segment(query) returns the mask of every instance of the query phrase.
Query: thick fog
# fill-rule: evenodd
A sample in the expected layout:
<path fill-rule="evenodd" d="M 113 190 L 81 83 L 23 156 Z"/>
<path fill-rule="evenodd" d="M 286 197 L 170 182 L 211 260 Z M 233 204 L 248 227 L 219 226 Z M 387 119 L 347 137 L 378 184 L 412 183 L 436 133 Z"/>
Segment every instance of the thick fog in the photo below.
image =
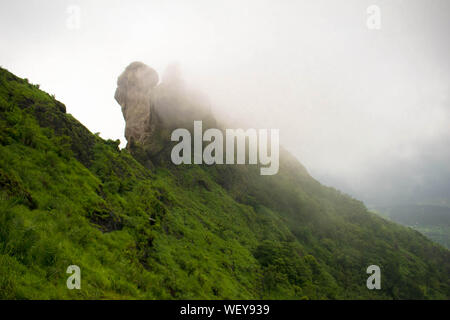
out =
<path fill-rule="evenodd" d="M 221 119 L 247 127 L 280 129 L 281 143 L 291 151 L 320 182 L 337 187 L 371 204 L 398 202 L 429 202 L 450 204 L 450 41 L 450 4 L 449 0 L 419 1 L 380 0 L 253 1 L 37 1 L 13 1 L 0 3 L 0 66 L 37 84 L 67 105 L 67 110 L 94 132 L 100 132 L 103 138 L 120 139 L 124 147 L 124 122 L 119 105 L 113 100 L 117 77 L 131 61 L 142 61 L 162 73 L 168 64 L 179 63 L 186 81 L 209 96 L 213 110 Z"/>

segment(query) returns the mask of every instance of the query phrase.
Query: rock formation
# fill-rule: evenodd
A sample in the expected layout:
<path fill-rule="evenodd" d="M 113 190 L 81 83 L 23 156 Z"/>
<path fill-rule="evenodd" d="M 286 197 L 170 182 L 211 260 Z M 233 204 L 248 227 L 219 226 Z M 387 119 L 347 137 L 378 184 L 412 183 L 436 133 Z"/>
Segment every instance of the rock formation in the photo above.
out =
<path fill-rule="evenodd" d="M 172 65 L 167 68 L 160 83 L 158 74 L 155 70 L 141 62 L 132 62 L 118 78 L 115 98 L 121 107 L 124 118 L 126 122 L 125 135 L 128 142 L 127 146 L 130 150 L 137 145 L 142 147 L 148 156 L 152 157 L 160 152 L 164 147 L 170 143 L 170 133 L 177 128 L 185 128 L 191 131 L 194 120 L 203 120 L 205 126 L 210 127 L 215 126 L 215 121 L 212 115 L 208 101 L 199 94 L 189 89 L 181 78 L 178 66 Z"/>
<path fill-rule="evenodd" d="M 159 80 L 157 72 L 144 64 L 139 62 L 132 62 L 119 77 L 117 83 L 117 88 L 115 94 L 116 101 L 121 105 L 124 118 L 126 123 L 125 136 L 129 143 L 132 141 L 143 142 L 151 136 L 151 128 L 150 124 L 152 119 L 153 114 L 150 112 L 152 108 L 152 94 Z"/>

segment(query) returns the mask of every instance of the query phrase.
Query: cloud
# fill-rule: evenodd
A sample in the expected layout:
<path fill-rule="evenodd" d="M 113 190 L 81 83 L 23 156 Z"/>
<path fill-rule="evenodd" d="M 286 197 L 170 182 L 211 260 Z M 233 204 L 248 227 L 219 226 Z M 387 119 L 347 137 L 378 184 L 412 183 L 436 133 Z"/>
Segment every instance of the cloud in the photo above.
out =
<path fill-rule="evenodd" d="M 343 3 L 330 0 L 286 2 L 262 1 L 80 1 L 76 3 L 81 7 L 81 28 L 76 30 L 66 28 L 68 1 L 18 1 L 0 4 L 0 36 L 8 46 L 0 54 L 3 66 L 36 83 L 65 103 L 71 113 L 95 132 L 101 131 L 102 137 L 123 140 L 124 124 L 120 110 L 113 98 L 117 76 L 132 61 L 143 61 L 161 73 L 172 61 L 179 61 L 186 79 L 209 96 L 214 112 L 231 121 L 252 127 L 279 128 L 282 143 L 322 182 L 335 185 L 364 198 L 368 192 L 386 197 L 382 189 L 396 179 L 408 185 L 429 175 L 429 168 L 439 168 L 437 172 L 446 172 L 449 129 L 450 44 L 447 40 L 450 27 L 450 3 L 444 0 L 427 3 L 423 1 L 348 1 Z M 367 7 L 375 3 L 381 8 L 381 30 L 367 30 Z M 434 180 L 425 180 L 424 184 L 442 186 Z M 434 155 L 430 161 L 429 150 L 433 150 Z"/>

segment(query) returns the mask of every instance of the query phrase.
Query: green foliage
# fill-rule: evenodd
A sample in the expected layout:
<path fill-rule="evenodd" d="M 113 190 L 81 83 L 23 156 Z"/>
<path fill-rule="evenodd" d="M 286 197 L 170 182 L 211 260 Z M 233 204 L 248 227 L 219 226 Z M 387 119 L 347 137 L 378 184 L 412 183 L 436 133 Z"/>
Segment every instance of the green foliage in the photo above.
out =
<path fill-rule="evenodd" d="M 272 177 L 260 176 L 257 168 L 246 166 L 174 166 L 150 161 L 141 146 L 134 146 L 135 153 L 119 149 L 119 141 L 105 141 L 93 134 L 66 112 L 64 105 L 36 87 L 0 68 L 0 299 L 327 299 L 364 299 L 449 298 L 449 252 L 414 231 L 384 220 L 368 212 L 363 204 L 315 181 L 298 162 L 284 153 L 279 175 Z M 369 291 L 366 287 L 366 267 L 377 263 L 382 269 L 382 291 Z M 82 290 L 66 289 L 67 267 L 73 264 L 80 266 L 82 271 Z"/>

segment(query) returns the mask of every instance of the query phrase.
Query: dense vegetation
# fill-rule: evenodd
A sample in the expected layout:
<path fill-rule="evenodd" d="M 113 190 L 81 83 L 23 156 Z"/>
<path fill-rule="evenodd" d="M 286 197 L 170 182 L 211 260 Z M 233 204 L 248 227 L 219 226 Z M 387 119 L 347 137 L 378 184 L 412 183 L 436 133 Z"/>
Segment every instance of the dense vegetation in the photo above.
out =
<path fill-rule="evenodd" d="M 246 166 L 175 166 L 139 155 L 139 148 L 119 150 L 119 141 L 104 140 L 92 134 L 66 111 L 65 105 L 26 81 L 0 68 L 0 299 L 69 299 L 123 298 L 174 299 L 184 298 L 343 299 L 398 299 L 449 298 L 450 252 L 415 231 L 388 221 L 368 212 L 362 203 L 316 182 L 299 163 L 285 152 L 281 155 L 280 174 L 273 176 L 260 176 L 257 168 Z M 366 268 L 372 264 L 380 265 L 382 272 L 382 290 L 366 289 Z M 68 290 L 66 286 L 66 268 L 73 264 L 81 266 L 82 290 Z"/>

